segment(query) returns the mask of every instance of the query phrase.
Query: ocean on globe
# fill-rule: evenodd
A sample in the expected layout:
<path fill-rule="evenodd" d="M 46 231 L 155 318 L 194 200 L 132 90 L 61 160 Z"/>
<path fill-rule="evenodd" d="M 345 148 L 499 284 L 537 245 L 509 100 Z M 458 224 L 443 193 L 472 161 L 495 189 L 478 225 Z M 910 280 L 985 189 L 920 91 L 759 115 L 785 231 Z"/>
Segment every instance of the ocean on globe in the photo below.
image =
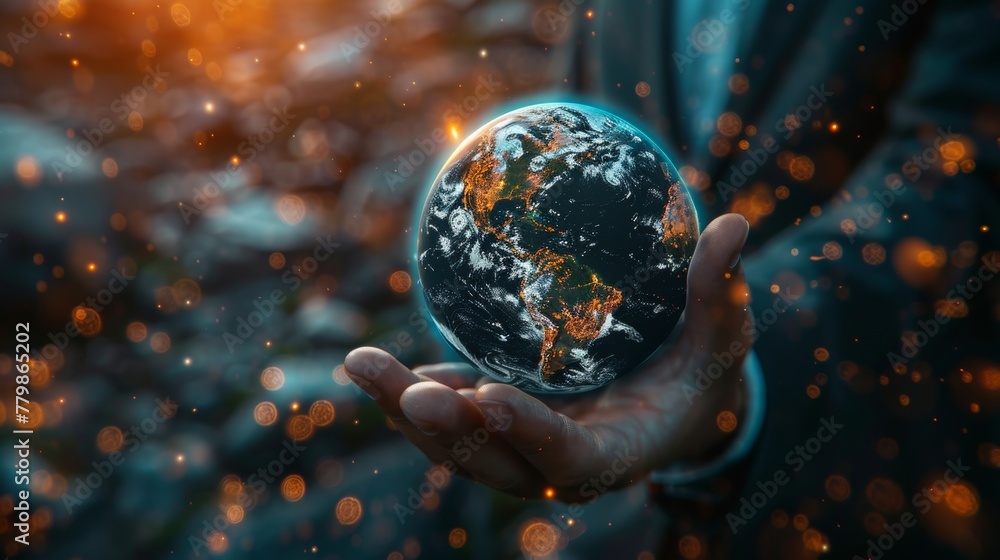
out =
<path fill-rule="evenodd" d="M 675 167 L 653 141 L 625 120 L 605 111 L 581 104 L 549 103 L 520 108 L 496 118 L 469 136 L 448 160 L 430 188 L 421 214 L 417 242 L 418 275 L 433 321 L 450 344 L 475 367 L 498 380 L 532 392 L 567 393 L 597 389 L 633 369 L 650 356 L 670 334 L 684 309 L 687 273 L 699 232 L 695 207 Z"/>

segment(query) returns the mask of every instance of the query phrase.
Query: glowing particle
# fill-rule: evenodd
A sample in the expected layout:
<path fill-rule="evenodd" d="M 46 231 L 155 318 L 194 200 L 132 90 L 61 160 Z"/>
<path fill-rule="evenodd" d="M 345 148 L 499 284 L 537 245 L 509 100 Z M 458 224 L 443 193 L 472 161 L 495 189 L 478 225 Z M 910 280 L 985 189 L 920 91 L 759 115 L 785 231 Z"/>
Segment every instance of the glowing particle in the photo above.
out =
<path fill-rule="evenodd" d="M 69 19 L 71 19 L 79 13 L 80 9 L 80 5 L 78 0 L 59 0 L 58 7 L 60 14 Z M 70 36 L 67 32 L 67 38 Z"/>
<path fill-rule="evenodd" d="M 412 282 L 410 275 L 406 272 L 401 270 L 395 272 L 390 276 L 389 283 L 392 290 L 398 293 L 404 293 L 410 289 Z"/>
<path fill-rule="evenodd" d="M 226 511 L 226 516 L 229 522 L 233 524 L 239 524 L 244 518 L 245 513 L 242 507 L 234 504 L 229 507 Z"/>
<path fill-rule="evenodd" d="M 351 384 L 351 379 L 346 375 L 346 370 L 342 364 L 337 366 L 333 369 L 332 374 L 333 379 L 337 384 L 342 386 L 346 386 Z"/>
<path fill-rule="evenodd" d="M 697 537 L 690 535 L 686 535 L 678 541 L 678 550 L 682 558 L 692 560 L 698 558 L 700 555 L 702 547 L 700 541 Z"/>
<path fill-rule="evenodd" d="M 453 528 L 449 534 L 449 538 L 448 538 L 450 546 L 457 549 L 462 547 L 466 542 L 466 533 L 464 529 L 460 528 Z"/>
<path fill-rule="evenodd" d="M 789 166 L 789 172 L 792 177 L 798 181 L 805 181 L 810 180 L 813 176 L 815 171 L 815 167 L 812 159 L 807 156 L 799 156 L 792 159 Z"/>
<path fill-rule="evenodd" d="M 167 352 L 170 348 L 171 342 L 169 335 L 163 332 L 157 332 L 150 338 L 150 345 L 154 352 L 161 353 Z"/>
<path fill-rule="evenodd" d="M 104 453 L 111 453 L 116 451 L 121 448 L 124 440 L 123 433 L 118 427 L 113 426 L 109 426 L 100 430 L 97 437 L 97 446 L 100 451 Z"/>
<path fill-rule="evenodd" d="M 962 481 L 950 485 L 945 492 L 945 502 L 949 509 L 955 513 L 962 516 L 969 516 L 973 515 L 978 511 L 979 505 L 979 500 L 975 492 L 970 485 Z"/>
<path fill-rule="evenodd" d="M 293 225 L 301 223 L 306 215 L 306 208 L 304 203 L 301 198 L 295 195 L 289 194 L 282 197 L 277 201 L 275 209 L 280 219 L 288 224 Z"/>
<path fill-rule="evenodd" d="M 230 474 L 223 477 L 220 483 L 221 489 L 225 494 L 234 496 L 239 494 L 243 489 L 243 485 L 238 476 Z"/>
<path fill-rule="evenodd" d="M 733 137 L 737 135 L 741 132 L 743 127 L 741 118 L 735 112 L 724 112 L 717 120 L 717 128 L 720 133 L 729 137 Z"/>
<path fill-rule="evenodd" d="M 962 142 L 955 140 L 944 143 L 940 146 L 939 151 L 944 158 L 945 159 L 953 162 L 958 161 L 964 158 L 966 154 L 966 149 Z"/>
<path fill-rule="evenodd" d="M 285 379 L 284 372 L 278 367 L 271 366 L 264 369 L 261 374 L 261 383 L 264 388 L 271 391 L 275 391 L 279 389 L 284 385 Z"/>
<path fill-rule="evenodd" d="M 83 336 L 94 336 L 100 332 L 102 325 L 102 321 L 100 316 L 97 311 L 91 308 L 83 306 L 78 306 L 73 309 L 72 314 L 72 319 L 74 324 Z"/>
<path fill-rule="evenodd" d="M 841 258 L 842 254 L 842 248 L 840 244 L 834 241 L 830 241 L 825 244 L 822 249 L 823 255 L 826 258 L 830 260 L 837 260 Z"/>
<path fill-rule="evenodd" d="M 122 231 L 126 228 L 127 222 L 125 216 L 119 213 L 114 213 L 110 219 L 110 223 L 111 227 L 117 231 Z"/>
<path fill-rule="evenodd" d="M 295 415 L 286 423 L 286 432 L 294 441 L 302 441 L 308 439 L 313 435 L 314 427 L 313 423 L 310 417 L 306 415 Z"/>
<path fill-rule="evenodd" d="M 862 249 L 863 260 L 870 265 L 878 265 L 883 263 L 886 258 L 886 250 L 882 245 L 876 242 L 872 242 L 865 245 Z"/>
<path fill-rule="evenodd" d="M 734 413 L 730 411 L 723 411 L 718 414 L 716 419 L 717 427 L 722 431 L 728 433 L 733 431 L 737 426 L 737 419 Z"/>
<path fill-rule="evenodd" d="M 273 269 L 278 270 L 284 267 L 286 263 L 285 256 L 279 252 L 275 252 L 270 254 L 268 260 L 269 266 Z"/>
<path fill-rule="evenodd" d="M 335 508 L 335 515 L 338 522 L 343 525 L 347 526 L 355 524 L 361 519 L 363 512 L 362 504 L 357 498 L 350 496 L 341 499 L 337 504 Z"/>
<path fill-rule="evenodd" d="M 277 421 L 278 415 L 277 407 L 272 402 L 265 401 L 256 405 L 254 409 L 254 419 L 260 426 L 268 426 L 273 424 Z"/>
<path fill-rule="evenodd" d="M 178 27 L 187 27 L 191 22 L 191 14 L 187 6 L 182 3 L 176 3 L 171 6 L 170 11 L 172 19 Z"/>
<path fill-rule="evenodd" d="M 739 73 L 729 77 L 728 86 L 732 92 L 737 95 L 741 95 L 747 92 L 749 88 L 749 81 L 746 75 Z"/>
<path fill-rule="evenodd" d="M 40 168 L 37 161 L 33 158 L 29 156 L 23 156 L 18 159 L 15 168 L 16 174 L 21 183 L 25 186 L 32 186 L 38 182 L 41 177 Z"/>
<path fill-rule="evenodd" d="M 208 546 L 210 551 L 215 554 L 220 555 L 228 549 L 228 542 L 225 536 L 222 532 L 216 531 L 211 534 L 208 541 Z"/>
<path fill-rule="evenodd" d="M 541 520 L 535 520 L 526 525 L 522 530 L 520 534 L 520 541 L 521 549 L 526 555 L 534 557 L 543 557 L 552 554 L 556 549 L 558 542 L 558 534 L 553 526 L 548 522 Z"/>
<path fill-rule="evenodd" d="M 802 538 L 806 549 L 815 552 L 823 552 L 827 550 L 829 545 L 828 539 L 820 532 L 815 529 L 808 529 L 803 534 Z"/>
<path fill-rule="evenodd" d="M 187 307 L 192 307 L 198 305 L 202 298 L 200 286 L 194 280 L 185 278 L 179 280 L 173 284 L 172 289 L 180 305 Z"/>
<path fill-rule="evenodd" d="M 109 178 L 113 178 L 117 176 L 119 169 L 116 161 L 112 158 L 105 158 L 102 162 L 101 167 L 104 174 Z"/>
<path fill-rule="evenodd" d="M 326 426 L 333 422 L 335 415 L 335 410 L 333 404 L 326 400 L 320 400 L 313 403 L 309 409 L 309 417 L 316 426 Z"/>
<path fill-rule="evenodd" d="M 305 493 L 305 482 L 301 475 L 296 474 L 287 476 L 282 482 L 281 487 L 281 492 L 284 498 L 290 502 L 295 502 L 301 499 Z"/>
<path fill-rule="evenodd" d="M 824 485 L 827 495 L 832 499 L 836 501 L 844 501 L 850 496 L 851 490 L 849 481 L 843 476 L 834 474 L 828 477 L 825 482 Z"/>

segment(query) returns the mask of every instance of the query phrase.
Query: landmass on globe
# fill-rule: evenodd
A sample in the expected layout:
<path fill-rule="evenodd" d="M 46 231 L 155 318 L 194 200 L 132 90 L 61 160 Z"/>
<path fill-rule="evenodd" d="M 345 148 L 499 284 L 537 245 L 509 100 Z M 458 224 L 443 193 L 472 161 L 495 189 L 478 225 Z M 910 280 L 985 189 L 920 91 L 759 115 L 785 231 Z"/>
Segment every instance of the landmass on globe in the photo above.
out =
<path fill-rule="evenodd" d="M 474 366 L 498 380 L 535 392 L 568 393 L 599 388 L 636 367 L 653 353 L 669 335 L 684 310 L 687 271 L 698 237 L 698 222 L 693 203 L 673 164 L 654 142 L 633 125 L 606 111 L 580 104 L 552 103 L 529 106 L 506 113 L 477 130 L 454 152 L 432 184 L 421 215 L 417 243 L 418 277 L 434 322 L 448 342 Z"/>

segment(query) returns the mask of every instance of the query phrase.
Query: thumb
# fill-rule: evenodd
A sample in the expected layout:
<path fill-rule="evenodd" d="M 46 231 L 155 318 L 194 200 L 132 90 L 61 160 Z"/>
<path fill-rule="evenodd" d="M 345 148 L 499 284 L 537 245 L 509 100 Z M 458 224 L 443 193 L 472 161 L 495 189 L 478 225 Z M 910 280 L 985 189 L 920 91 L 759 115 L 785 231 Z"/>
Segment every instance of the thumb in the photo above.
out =
<path fill-rule="evenodd" d="M 739 214 L 726 214 L 717 218 L 706 226 L 697 244 L 688 272 L 688 287 L 685 314 L 685 330 L 699 343 L 712 346 L 713 341 L 727 346 L 732 342 L 742 340 L 740 334 L 746 315 L 748 295 L 740 259 L 741 252 L 749 233 L 749 222 Z"/>

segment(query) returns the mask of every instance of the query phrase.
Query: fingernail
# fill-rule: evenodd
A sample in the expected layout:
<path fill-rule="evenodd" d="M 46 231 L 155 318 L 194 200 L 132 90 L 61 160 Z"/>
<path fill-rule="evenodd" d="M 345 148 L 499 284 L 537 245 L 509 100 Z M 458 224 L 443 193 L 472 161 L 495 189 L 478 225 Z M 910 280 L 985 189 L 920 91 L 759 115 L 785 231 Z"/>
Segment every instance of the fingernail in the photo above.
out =
<path fill-rule="evenodd" d="M 439 435 L 440 431 L 436 426 L 429 424 L 424 423 L 410 418 L 411 423 L 421 432 L 426 435 L 431 436 Z"/>
<path fill-rule="evenodd" d="M 479 401 L 477 404 L 483 412 L 486 418 L 487 427 L 490 427 L 498 431 L 506 431 L 510 429 L 513 419 L 513 415 L 511 409 L 507 404 L 491 401 Z"/>
<path fill-rule="evenodd" d="M 409 406 L 405 399 L 401 403 L 401 409 L 408 420 L 421 432 L 426 435 L 431 436 L 439 434 L 440 430 L 435 423 L 431 420 L 422 416 L 423 412 L 420 407 Z"/>
<path fill-rule="evenodd" d="M 740 262 L 742 254 L 742 249 L 745 244 L 747 240 L 749 235 L 750 225 L 748 221 L 744 218 L 746 226 L 746 230 L 743 236 L 742 241 L 740 245 L 740 250 L 735 257 L 729 266 L 730 270 L 731 269 L 735 268 Z"/>
<path fill-rule="evenodd" d="M 347 372 L 348 378 L 367 395 L 374 400 L 380 398 L 380 393 L 374 383 L 362 377 L 353 376 L 350 372 Z"/>

